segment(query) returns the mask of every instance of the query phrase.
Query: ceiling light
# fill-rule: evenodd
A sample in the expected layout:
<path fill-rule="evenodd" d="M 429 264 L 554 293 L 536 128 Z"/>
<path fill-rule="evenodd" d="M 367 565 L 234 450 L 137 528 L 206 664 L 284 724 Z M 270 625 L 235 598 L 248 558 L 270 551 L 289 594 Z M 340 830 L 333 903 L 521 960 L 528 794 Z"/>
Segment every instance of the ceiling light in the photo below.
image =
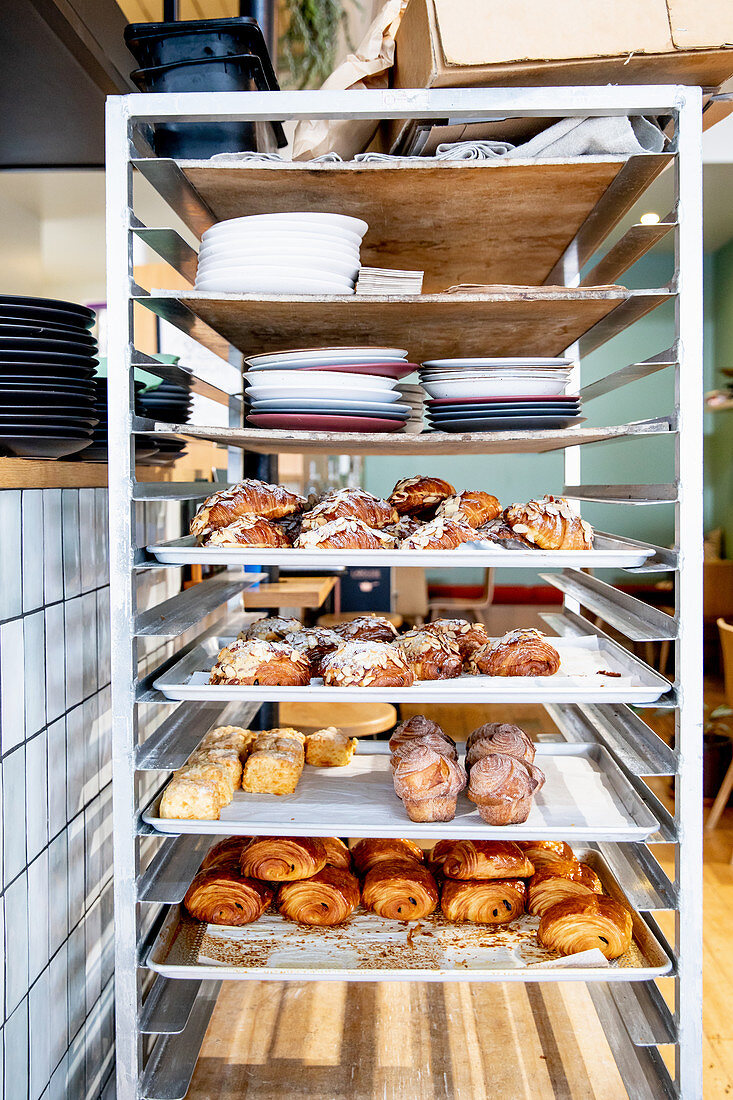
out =
<path fill-rule="evenodd" d="M 660 223 L 660 216 L 655 212 L 648 212 L 640 216 L 640 224 L 647 225 L 654 225 Z"/>

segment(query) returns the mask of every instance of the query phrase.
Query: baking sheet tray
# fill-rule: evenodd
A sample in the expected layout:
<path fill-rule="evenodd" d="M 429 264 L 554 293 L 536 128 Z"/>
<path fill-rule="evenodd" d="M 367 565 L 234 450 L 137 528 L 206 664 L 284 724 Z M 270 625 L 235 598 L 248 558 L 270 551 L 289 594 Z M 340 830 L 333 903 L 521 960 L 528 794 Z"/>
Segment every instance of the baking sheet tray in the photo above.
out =
<path fill-rule="evenodd" d="M 440 915 L 407 924 L 383 919 L 360 908 L 341 928 L 319 929 L 288 922 L 274 912 L 243 928 L 219 927 L 196 922 L 179 905 L 171 908 L 147 957 L 147 966 L 167 978 L 255 980 L 440 981 L 636 981 L 657 978 L 672 969 L 670 960 L 639 914 L 632 910 L 634 936 L 630 951 L 608 966 L 572 966 L 535 942 L 539 918 L 526 915 L 504 928 L 449 923 Z M 575 846 L 576 855 L 594 867 L 609 895 L 629 905 L 603 858 L 595 851 Z"/>
<path fill-rule="evenodd" d="M 528 549 L 506 549 L 494 544 L 466 543 L 454 550 L 317 550 L 229 547 L 200 547 L 191 535 L 148 546 L 147 551 L 163 564 L 178 565 L 193 564 L 270 565 L 330 568 L 356 566 L 384 567 L 389 566 L 434 568 L 444 566 L 459 567 L 604 568 L 610 567 L 629 568 L 641 566 L 654 554 L 654 549 L 615 540 L 610 536 L 596 534 L 594 549 L 583 551 L 547 551 Z"/>
<path fill-rule="evenodd" d="M 669 681 L 609 639 L 595 636 L 581 637 L 549 637 L 560 656 L 561 668 L 553 677 L 496 677 L 463 675 L 451 680 L 417 682 L 410 687 L 389 688 L 367 687 L 325 687 L 321 679 L 314 678 L 308 686 L 273 686 L 209 685 L 208 677 L 220 649 L 234 640 L 231 635 L 208 638 L 155 680 L 154 687 L 171 700 L 242 700 L 271 701 L 308 700 L 395 702 L 404 701 L 432 703 L 572 702 L 585 703 L 619 702 L 654 703 L 670 686 Z M 614 676 L 604 676 L 600 672 L 612 672 Z"/>
<path fill-rule="evenodd" d="M 349 764 L 340 768 L 318 768 L 306 765 L 294 795 L 279 796 L 236 791 L 232 802 L 223 809 L 219 820 L 164 819 L 159 816 L 160 795 L 143 812 L 143 820 L 160 832 L 171 834 L 342 836 L 355 834 L 374 837 L 434 838 L 437 830 L 444 838 L 555 839 L 642 841 L 659 828 L 657 821 L 604 747 L 596 744 L 562 743 L 538 744 L 536 762 L 546 775 L 546 783 L 535 798 L 526 824 L 494 827 L 482 822 L 477 807 L 461 792 L 454 821 L 438 823 L 412 823 L 394 792 L 388 753 L 372 751 L 388 744 L 363 743 Z"/>

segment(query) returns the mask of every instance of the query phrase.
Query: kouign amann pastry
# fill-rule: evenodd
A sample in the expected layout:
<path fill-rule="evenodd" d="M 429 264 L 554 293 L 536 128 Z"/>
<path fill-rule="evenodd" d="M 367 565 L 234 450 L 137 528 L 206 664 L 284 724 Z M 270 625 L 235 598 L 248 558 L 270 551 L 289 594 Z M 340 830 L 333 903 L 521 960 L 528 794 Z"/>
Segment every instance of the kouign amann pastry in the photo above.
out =
<path fill-rule="evenodd" d="M 411 750 L 397 762 L 393 772 L 394 791 L 402 801 L 410 819 L 417 822 L 450 821 L 455 817 L 458 793 L 467 785 L 465 771 L 457 762 L 418 741 Z"/>
<path fill-rule="evenodd" d="M 327 856 L 325 845 L 319 838 L 291 837 L 272 837 L 253 837 L 242 852 L 240 868 L 243 875 L 271 882 L 295 881 L 312 877 L 326 866 Z"/>
<path fill-rule="evenodd" d="M 440 755 L 446 756 L 453 761 L 458 761 L 458 754 L 455 744 L 442 733 L 426 733 L 397 745 L 393 750 L 391 756 L 391 768 L 393 772 L 401 760 L 405 758 L 411 752 L 415 745 L 419 744 L 431 749 Z"/>
<path fill-rule="evenodd" d="M 504 511 L 504 520 L 514 534 L 523 536 L 533 545 L 542 550 L 578 550 L 591 549 L 593 545 L 593 528 L 572 509 L 565 498 L 546 495 L 542 500 L 532 500 L 524 504 L 513 504 Z"/>
<path fill-rule="evenodd" d="M 408 839 L 392 838 L 365 838 L 357 842 L 351 851 L 351 855 L 356 869 L 362 876 L 366 875 L 371 869 L 384 862 L 394 863 L 404 861 L 422 864 L 424 859 L 423 851 L 417 843 Z"/>
<path fill-rule="evenodd" d="M 422 629 L 446 635 L 456 644 L 465 667 L 467 662 L 475 651 L 491 640 L 486 628 L 483 624 L 460 619 L 450 619 L 444 618 L 434 620 L 425 624 Z"/>
<path fill-rule="evenodd" d="M 531 841 L 518 841 L 519 845 L 534 865 L 536 870 L 550 863 L 575 859 L 573 851 L 569 844 L 563 841 L 547 840 L 533 840 Z"/>
<path fill-rule="evenodd" d="M 293 648 L 303 653 L 309 661 L 312 676 L 318 678 L 321 674 L 321 667 L 323 658 L 334 651 L 342 644 L 343 640 L 340 635 L 333 630 L 322 627 L 310 627 L 297 630 L 285 635 L 284 641 Z"/>
<path fill-rule="evenodd" d="M 424 715 L 414 715 L 398 726 L 394 731 L 389 740 L 389 748 L 393 753 L 401 746 L 412 742 L 417 738 L 421 738 L 427 735 L 436 735 L 443 738 L 447 746 L 451 747 L 453 751 L 451 755 L 457 760 L 457 755 L 455 751 L 455 741 L 444 733 L 440 725 Z"/>
<path fill-rule="evenodd" d="M 231 836 L 217 842 L 210 848 L 199 867 L 199 872 L 216 867 L 227 866 L 239 870 L 241 854 L 244 847 L 250 841 L 250 837 Z"/>
<path fill-rule="evenodd" d="M 541 918 L 538 931 L 538 940 L 543 946 L 564 956 L 597 948 L 611 961 L 628 952 L 632 940 L 633 926 L 631 914 L 625 906 L 611 898 L 596 893 L 567 899 L 551 907 Z"/>
<path fill-rule="evenodd" d="M 303 630 L 303 624 L 297 619 L 290 617 L 267 616 L 255 620 L 238 635 L 238 639 L 265 641 L 271 642 L 283 640 L 287 634 Z"/>
<path fill-rule="evenodd" d="M 199 541 L 202 546 L 228 546 L 233 547 L 242 546 L 265 547 L 291 547 L 291 541 L 281 526 L 265 518 L 252 514 L 246 513 L 224 527 L 214 528 L 206 528 L 199 534 Z"/>
<path fill-rule="evenodd" d="M 466 541 L 473 538 L 473 532 L 466 524 L 442 517 L 438 517 L 422 525 L 412 534 L 400 542 L 400 550 L 423 550 L 454 549 Z"/>
<path fill-rule="evenodd" d="M 351 854 L 348 847 L 341 839 L 333 837 L 325 837 L 321 839 L 326 850 L 327 866 L 332 866 L 344 870 L 351 870 L 352 863 L 351 858 Z"/>
<path fill-rule="evenodd" d="M 423 476 L 411 476 L 400 480 L 396 483 L 388 499 L 388 503 L 394 507 L 400 515 L 416 515 L 440 504 L 444 499 L 455 495 L 455 488 L 443 479 Z"/>
<path fill-rule="evenodd" d="M 267 909 L 273 897 L 273 891 L 265 884 L 243 876 L 236 871 L 225 867 L 213 867 L 198 873 L 194 878 L 184 898 L 184 905 L 193 918 L 215 925 L 241 926 L 257 920 Z"/>
<path fill-rule="evenodd" d="M 326 865 L 321 871 L 307 879 L 284 883 L 278 890 L 277 905 L 280 912 L 286 919 L 311 926 L 328 927 L 343 924 L 359 904 L 361 894 L 359 880 L 350 871 Z"/>
<path fill-rule="evenodd" d="M 305 751 L 307 764 L 318 767 L 341 767 L 347 765 L 353 756 L 357 746 L 357 739 L 348 737 L 343 731 L 334 727 L 330 727 L 315 732 L 307 737 Z"/>
<path fill-rule="evenodd" d="M 571 897 L 602 893 L 602 885 L 595 871 L 588 865 L 574 859 L 546 864 L 538 869 L 529 881 L 527 910 L 532 914 L 541 916 L 554 905 Z"/>
<path fill-rule="evenodd" d="M 505 841 L 475 840 L 444 840 L 438 842 L 433 849 L 430 858 L 430 863 L 438 866 L 446 878 L 461 880 L 483 880 L 524 878 L 533 874 L 534 866 L 522 850 L 516 843 Z"/>
<path fill-rule="evenodd" d="M 414 681 L 414 676 L 401 654 L 390 645 L 385 643 L 368 641 L 345 642 L 336 652 L 324 658 L 322 665 L 324 686 L 389 687 L 410 687 Z"/>
<path fill-rule="evenodd" d="M 517 726 L 507 723 L 488 723 L 471 732 L 467 741 L 466 765 L 468 769 L 480 759 L 493 753 L 497 752 L 533 763 L 535 756 L 535 750 L 533 742 L 523 730 Z"/>
<path fill-rule="evenodd" d="M 467 795 L 476 804 L 483 822 L 496 826 L 522 823 L 527 820 L 531 809 L 533 795 L 541 788 L 545 780 L 544 773 L 533 764 L 499 753 L 494 753 L 477 761 L 470 769 Z"/>
<path fill-rule="evenodd" d="M 398 522 L 398 515 L 395 509 L 388 503 L 359 488 L 344 488 L 327 494 L 311 511 L 305 513 L 302 518 L 302 530 L 306 531 L 339 518 L 356 517 L 372 529 L 382 529 Z"/>
<path fill-rule="evenodd" d="M 522 878 L 479 881 L 460 881 L 447 879 L 443 884 L 441 895 L 441 911 L 448 920 L 493 925 L 507 924 L 523 914 L 525 910 L 526 884 Z"/>
<path fill-rule="evenodd" d="M 323 525 L 307 530 L 302 530 L 294 543 L 295 548 L 308 549 L 393 549 L 396 544 L 396 539 L 385 530 L 379 530 L 368 527 L 363 521 L 355 517 L 343 517 L 331 520 Z"/>
<path fill-rule="evenodd" d="M 473 490 L 466 490 L 443 500 L 438 507 L 436 515 L 467 524 L 472 528 L 476 529 L 500 515 L 502 510 L 501 505 L 496 497 L 483 491 Z"/>
<path fill-rule="evenodd" d="M 343 641 L 368 641 L 391 642 L 397 637 L 397 631 L 391 621 L 385 617 L 374 614 L 375 615 L 362 615 L 337 624 L 333 629 Z"/>
<path fill-rule="evenodd" d="M 278 795 L 293 794 L 296 788 L 304 767 L 304 747 L 301 741 L 288 735 L 288 730 L 271 730 L 259 734 L 253 743 L 252 749 L 245 763 L 242 778 L 242 789 L 248 793 L 266 793 Z"/>
<path fill-rule="evenodd" d="M 227 526 L 242 514 L 253 514 L 272 520 L 302 511 L 307 503 L 306 499 L 285 489 L 281 486 L 269 484 L 255 479 L 245 479 L 235 485 L 217 492 L 208 497 L 200 507 L 190 525 L 191 534 L 198 536 L 205 530 Z"/>
<path fill-rule="evenodd" d="M 417 680 L 437 680 L 458 677 L 462 670 L 462 661 L 456 644 L 446 635 L 419 629 L 415 629 L 396 637 L 393 645 L 402 654 Z"/>
<path fill-rule="evenodd" d="M 283 643 L 238 639 L 221 649 L 209 677 L 209 684 L 285 686 L 301 686 L 310 684 L 311 675 L 309 662 L 302 653 Z"/>
<path fill-rule="evenodd" d="M 540 631 L 533 629 L 518 629 L 509 632 L 502 637 L 488 643 L 474 652 L 468 664 L 468 672 L 490 676 L 547 676 L 554 675 L 560 667 L 560 658 L 559 654 Z"/>
<path fill-rule="evenodd" d="M 402 860 L 380 862 L 367 873 L 363 885 L 362 904 L 383 918 L 406 921 L 423 919 L 435 911 L 439 898 L 437 885 L 431 872 L 421 864 Z"/>

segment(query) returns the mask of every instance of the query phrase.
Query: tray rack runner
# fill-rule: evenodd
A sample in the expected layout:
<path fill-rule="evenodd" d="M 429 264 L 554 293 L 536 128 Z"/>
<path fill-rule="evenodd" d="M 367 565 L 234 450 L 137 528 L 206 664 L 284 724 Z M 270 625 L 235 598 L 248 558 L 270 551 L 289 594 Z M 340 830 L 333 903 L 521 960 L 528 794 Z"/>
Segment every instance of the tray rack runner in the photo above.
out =
<path fill-rule="evenodd" d="M 148 507 L 196 499 L 207 494 L 205 483 L 137 483 L 132 462 L 134 435 L 206 438 L 228 447 L 228 480 L 245 473 L 277 480 L 277 453 L 302 452 L 410 455 L 540 453 L 561 448 L 565 461 L 565 495 L 622 507 L 659 504 L 675 511 L 673 549 L 662 548 L 609 535 L 598 541 L 597 566 L 611 561 L 632 573 L 675 573 L 675 615 L 665 615 L 582 570 L 594 565 L 592 551 L 586 559 L 469 550 L 472 563 L 564 570 L 552 582 L 564 593 L 552 629 L 564 639 L 605 634 L 577 614 L 578 607 L 598 616 L 632 642 L 671 642 L 674 654 L 674 680 L 655 704 L 644 704 L 633 710 L 621 691 L 612 700 L 546 701 L 563 741 L 547 748 L 548 769 L 559 783 L 571 760 L 601 776 L 617 815 L 584 827 L 584 840 L 600 850 L 633 910 L 642 936 L 662 951 L 654 957 L 674 976 L 674 1003 L 668 1008 L 652 973 L 623 969 L 577 973 L 589 991 L 629 1095 L 636 1097 L 701 1097 L 701 531 L 702 529 L 701 92 L 676 86 L 408 91 L 140 95 L 110 98 L 107 112 L 109 402 L 117 1043 L 117 1100 L 184 1097 L 217 996 L 219 972 L 187 967 L 186 975 L 155 973 L 161 940 L 178 920 L 177 908 L 211 838 L 200 832 L 159 832 L 154 799 L 169 775 L 210 727 L 222 723 L 250 724 L 264 697 L 233 701 L 221 695 L 173 703 L 155 684 L 214 635 L 227 635 L 221 619 L 244 581 L 225 573 L 159 604 L 160 612 L 144 604 L 145 578 L 206 558 L 186 541 L 144 530 Z M 239 351 L 296 347 L 305 331 L 317 343 L 389 343 L 394 332 L 415 352 L 482 343 L 488 321 L 508 349 L 583 357 L 665 302 L 674 301 L 674 329 L 668 347 L 650 358 L 624 363 L 582 389 L 586 402 L 662 370 L 674 373 L 675 408 L 671 416 L 572 431 L 415 436 L 330 436 L 324 433 L 261 433 L 242 427 Z M 246 119 L 653 115 L 671 118 L 676 145 L 664 154 L 504 166 L 281 166 L 263 170 L 156 159 L 148 141 L 154 123 Z M 134 216 L 133 172 L 140 171 L 196 237 L 216 220 L 240 211 L 326 207 L 360 215 L 372 225 L 383 266 L 425 266 L 428 293 L 416 301 L 260 298 L 154 290 L 137 286 L 131 259 L 137 234 L 191 282 L 197 252 L 170 226 L 146 227 Z M 673 237 L 675 274 L 668 286 L 630 292 L 587 292 L 580 272 L 655 176 L 666 167 L 675 175 L 675 207 L 665 222 Z M 130 383 L 136 364 L 172 381 L 191 380 L 193 389 L 229 407 L 229 427 L 171 425 L 135 418 Z M 497 266 L 470 273 L 571 290 L 471 295 L 456 306 L 438 293 L 440 266 L 462 250 L 459 210 L 472 237 L 482 225 L 483 263 Z M 221 367 L 157 366 L 135 345 L 132 302 L 152 310 L 220 356 Z M 613 484 L 613 458 L 630 440 L 663 435 L 674 440 L 674 467 L 664 485 Z M 603 282 L 620 282 L 625 268 L 661 237 L 636 225 L 605 253 Z M 643 719 L 643 705 L 674 709 L 677 737 L 673 748 L 661 741 Z M 586 448 L 614 440 L 605 450 L 606 485 L 584 484 L 581 459 Z M 652 793 L 644 777 L 674 776 L 675 812 L 672 816 Z M 675 844 L 675 876 L 670 880 L 652 855 L 656 843 Z M 407 832 L 396 805 L 382 808 L 382 836 Z M 675 939 L 668 944 L 652 915 L 656 910 L 677 910 Z M 385 193 L 404 195 L 400 219 L 380 220 Z M 435 249 L 419 249 L 427 209 Z M 471 835 L 470 813 L 456 818 L 461 835 Z M 535 836 L 554 835 L 542 813 Z M 289 558 L 256 558 L 254 565 L 286 564 Z M 662 1060 L 659 1047 L 673 1044 L 676 1058 Z M 269 831 L 288 833 L 288 814 Z M 447 565 L 460 568 L 469 558 L 451 556 Z M 441 980 L 454 980 L 459 969 L 441 971 Z M 492 980 L 492 972 L 472 973 L 473 980 Z M 242 566 L 242 555 L 216 559 Z"/>

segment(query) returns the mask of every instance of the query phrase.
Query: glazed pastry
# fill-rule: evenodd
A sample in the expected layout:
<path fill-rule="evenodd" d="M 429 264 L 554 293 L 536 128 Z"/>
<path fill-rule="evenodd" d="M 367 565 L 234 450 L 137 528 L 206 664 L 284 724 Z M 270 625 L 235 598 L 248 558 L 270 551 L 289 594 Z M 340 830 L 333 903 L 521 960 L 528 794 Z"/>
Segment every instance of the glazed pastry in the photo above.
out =
<path fill-rule="evenodd" d="M 306 531 L 343 517 L 356 517 L 368 527 L 377 530 L 397 523 L 398 515 L 395 509 L 388 503 L 359 488 L 345 488 L 328 494 L 310 511 L 302 516 L 302 530 Z"/>
<path fill-rule="evenodd" d="M 233 867 L 238 873 L 242 850 L 251 838 L 247 837 L 234 836 L 225 838 L 212 846 L 207 853 L 199 868 L 199 872 L 216 867 Z"/>
<path fill-rule="evenodd" d="M 471 528 L 476 529 L 499 516 L 502 510 L 501 505 L 496 497 L 483 491 L 473 491 L 469 490 L 461 492 L 442 501 L 437 510 L 437 516 L 442 516 L 449 519 L 468 524 Z"/>
<path fill-rule="evenodd" d="M 256 620 L 238 635 L 238 639 L 254 640 L 271 642 L 281 641 L 290 633 L 301 631 L 304 627 L 298 619 L 288 617 L 284 618 L 275 616 L 268 616 Z"/>
<path fill-rule="evenodd" d="M 446 635 L 454 641 L 458 647 L 464 666 L 476 650 L 490 641 L 490 637 L 484 625 L 477 622 L 471 622 L 461 619 L 437 619 L 423 625 L 423 629 Z"/>
<path fill-rule="evenodd" d="M 575 858 L 572 848 L 565 841 L 543 840 L 536 840 L 532 841 L 519 841 L 518 843 L 527 857 L 534 865 L 536 870 L 560 860 L 574 860 Z"/>
<path fill-rule="evenodd" d="M 394 487 L 388 499 L 388 503 L 392 505 L 400 515 L 416 515 L 438 505 L 445 499 L 455 494 L 455 488 L 446 481 L 439 478 L 420 476 L 413 476 L 399 480 Z"/>
<path fill-rule="evenodd" d="M 423 715 L 414 715 L 397 727 L 390 738 L 389 747 L 393 753 L 401 746 L 412 742 L 417 738 L 434 734 L 443 738 L 447 747 L 451 747 L 453 751 L 450 755 L 457 760 L 457 755 L 455 751 L 455 742 L 447 735 L 437 723 Z"/>
<path fill-rule="evenodd" d="M 564 498 L 547 495 L 540 500 L 533 500 L 523 504 L 513 504 L 504 511 L 505 522 L 515 535 L 521 535 L 533 545 L 542 550 L 576 550 L 591 549 L 593 545 L 593 528 L 576 513 Z"/>
<path fill-rule="evenodd" d="M 454 761 L 458 761 L 457 749 L 453 742 L 442 733 L 426 733 L 397 745 L 391 755 L 391 767 L 393 772 L 401 760 L 410 754 L 415 745 L 421 745 L 431 749 L 440 755 L 445 756 Z"/>
<path fill-rule="evenodd" d="M 308 685 L 311 679 L 310 664 L 302 653 L 283 643 L 237 639 L 221 650 L 211 671 L 209 684 L 252 685 L 278 686 Z"/>
<path fill-rule="evenodd" d="M 160 802 L 159 813 L 161 818 L 212 820 L 219 820 L 221 809 L 231 800 L 222 800 L 218 785 L 203 783 L 197 777 L 184 774 L 172 779 L 166 787 Z"/>
<path fill-rule="evenodd" d="M 326 850 L 326 866 L 331 866 L 343 870 L 350 871 L 352 865 L 351 858 L 351 854 L 346 844 L 338 838 L 332 837 L 320 838 Z"/>
<path fill-rule="evenodd" d="M 341 924 L 348 918 L 360 902 L 360 891 L 359 880 L 350 871 L 327 866 L 309 879 L 284 883 L 278 891 L 277 905 L 282 916 L 289 920 L 312 926 L 333 926 Z"/>
<path fill-rule="evenodd" d="M 446 878 L 461 880 L 483 880 L 523 878 L 533 874 L 534 867 L 516 843 L 504 841 L 476 840 L 441 840 L 433 848 L 430 858 L 432 864 L 439 866 Z"/>
<path fill-rule="evenodd" d="M 532 803 L 532 796 L 544 785 L 545 777 L 541 770 L 533 764 L 499 753 L 494 753 L 479 760 L 471 767 L 467 792 L 469 799 L 477 805 L 482 820 L 491 825 L 521 824 L 528 818 Z"/>
<path fill-rule="evenodd" d="M 258 735 L 253 744 L 252 749 L 245 763 L 242 776 L 242 789 L 248 793 L 266 793 L 278 795 L 287 795 L 295 792 L 304 767 L 304 750 L 302 742 L 287 735 L 287 731 L 271 730 Z"/>
<path fill-rule="evenodd" d="M 362 892 L 362 904 L 384 918 L 405 921 L 423 919 L 436 909 L 439 898 L 437 885 L 431 872 L 422 865 L 406 861 L 384 861 L 379 863 L 366 874 Z"/>
<path fill-rule="evenodd" d="M 420 526 L 412 535 L 400 541 L 400 550 L 424 550 L 453 549 L 473 537 L 473 533 L 467 525 L 444 517 L 438 517 Z"/>
<path fill-rule="evenodd" d="M 402 801 L 410 819 L 417 822 L 450 821 L 455 817 L 458 793 L 466 786 L 466 775 L 460 764 L 436 752 L 431 748 L 418 742 L 407 755 L 398 761 L 394 769 L 393 778 L 395 792 Z"/>
<path fill-rule="evenodd" d="M 391 642 L 397 637 L 397 630 L 388 618 L 377 615 L 363 615 L 337 624 L 333 629 L 343 641 L 368 641 Z"/>
<path fill-rule="evenodd" d="M 468 664 L 468 671 L 489 676 L 547 676 L 554 675 L 560 667 L 560 657 L 556 650 L 545 640 L 545 636 L 536 629 L 511 630 L 501 638 L 490 642 L 474 652 Z"/>
<path fill-rule="evenodd" d="M 325 867 L 327 860 L 327 854 L 325 846 L 319 838 L 283 837 L 253 837 L 245 847 L 241 857 L 240 868 L 242 875 L 273 882 L 295 881 L 312 877 Z"/>
<path fill-rule="evenodd" d="M 507 924 L 523 914 L 525 910 L 526 884 L 522 878 L 468 881 L 445 880 L 441 893 L 441 911 L 448 920 L 494 925 Z"/>
<path fill-rule="evenodd" d="M 245 479 L 232 487 L 219 491 L 208 497 L 200 507 L 190 525 L 191 534 L 198 536 L 206 529 L 220 528 L 229 525 L 242 514 L 252 514 L 273 520 L 302 511 L 307 503 L 306 499 L 288 491 L 281 486 L 269 484 L 255 479 Z"/>
<path fill-rule="evenodd" d="M 628 951 L 631 944 L 633 929 L 631 914 L 625 906 L 611 898 L 594 894 L 570 898 L 553 906 L 541 918 L 538 931 L 538 940 L 543 946 L 564 956 L 597 948 L 610 960 L 616 959 Z"/>
<path fill-rule="evenodd" d="M 357 842 L 351 851 L 351 855 L 357 872 L 363 876 L 379 864 L 385 862 L 391 863 L 404 861 L 422 864 L 424 858 L 422 850 L 419 845 L 409 839 L 389 838 L 367 838 Z"/>
<path fill-rule="evenodd" d="M 240 926 L 251 923 L 259 918 L 269 906 L 274 892 L 265 884 L 243 876 L 233 870 L 222 867 L 213 867 L 196 874 L 184 898 L 184 906 L 195 919 L 211 924 L 219 925 Z"/>
<path fill-rule="evenodd" d="M 488 723 L 471 732 L 466 743 L 467 750 L 465 763 L 468 769 L 481 758 L 497 752 L 533 763 L 535 756 L 534 744 L 524 731 L 517 726 L 506 723 Z"/>
<path fill-rule="evenodd" d="M 201 546 L 221 546 L 288 547 L 293 545 L 282 527 L 272 521 L 250 513 L 245 513 L 224 527 L 208 527 L 203 529 L 197 537 Z"/>
<path fill-rule="evenodd" d="M 417 629 L 398 636 L 392 645 L 402 654 L 413 673 L 416 680 L 438 680 L 458 677 L 462 670 L 462 662 L 457 646 L 448 636 L 433 632 Z"/>
<path fill-rule="evenodd" d="M 596 873 L 587 865 L 574 859 L 547 864 L 536 870 L 529 882 L 528 902 L 527 908 L 530 913 L 541 916 L 554 905 L 570 897 L 582 896 L 593 893 L 602 894 L 602 885 Z"/>
<path fill-rule="evenodd" d="M 340 730 L 334 727 L 329 727 L 309 735 L 306 741 L 306 764 L 318 767 L 341 767 L 348 764 L 355 752 L 357 745 L 357 739 L 349 737 Z"/>
<path fill-rule="evenodd" d="M 514 532 L 506 522 L 502 514 L 498 517 L 484 524 L 475 531 L 475 539 L 499 545 L 507 549 L 531 549 L 536 547 L 524 536 Z"/>
<path fill-rule="evenodd" d="M 396 544 L 394 537 L 386 532 L 370 528 L 357 517 L 344 517 L 329 521 L 322 526 L 318 526 L 308 530 L 302 530 L 294 544 L 296 548 L 310 549 L 393 549 Z"/>
<path fill-rule="evenodd" d="M 335 653 L 325 658 L 322 664 L 324 686 L 395 687 L 410 687 L 414 681 L 414 676 L 401 654 L 389 644 L 369 641 L 345 642 Z"/>
<path fill-rule="evenodd" d="M 293 648 L 303 653 L 308 660 L 312 677 L 320 677 L 323 658 L 336 650 L 342 643 L 342 638 L 333 630 L 321 627 L 312 627 L 310 628 L 303 628 L 285 635 L 284 641 Z"/>

